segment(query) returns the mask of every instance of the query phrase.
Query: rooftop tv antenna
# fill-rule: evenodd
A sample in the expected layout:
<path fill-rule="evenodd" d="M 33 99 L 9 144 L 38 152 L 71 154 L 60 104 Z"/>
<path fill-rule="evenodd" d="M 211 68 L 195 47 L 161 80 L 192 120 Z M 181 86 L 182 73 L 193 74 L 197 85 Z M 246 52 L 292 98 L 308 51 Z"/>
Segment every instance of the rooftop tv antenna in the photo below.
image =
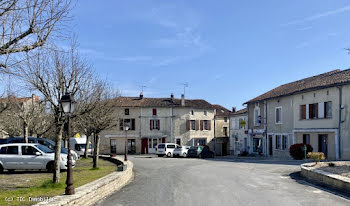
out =
<path fill-rule="evenodd" d="M 186 82 L 182 84 L 184 87 L 184 93 L 183 93 L 185 96 L 186 87 L 188 87 L 188 82 Z"/>
<path fill-rule="evenodd" d="M 144 85 L 139 86 L 141 87 L 142 94 L 144 92 L 144 88 L 148 87 Z"/>

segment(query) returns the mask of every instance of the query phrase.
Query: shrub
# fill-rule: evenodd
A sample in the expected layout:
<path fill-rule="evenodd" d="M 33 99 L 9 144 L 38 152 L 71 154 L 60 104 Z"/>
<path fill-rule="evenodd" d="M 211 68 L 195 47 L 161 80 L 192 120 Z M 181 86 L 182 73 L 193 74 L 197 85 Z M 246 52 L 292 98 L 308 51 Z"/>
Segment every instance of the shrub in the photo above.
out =
<path fill-rule="evenodd" d="M 322 152 L 310 152 L 307 154 L 308 158 L 313 159 L 314 159 L 314 160 L 316 164 L 322 160 L 326 159 L 325 158 L 324 153 Z"/>
<path fill-rule="evenodd" d="M 301 160 L 304 159 L 305 155 L 304 150 L 304 145 L 306 144 L 301 143 L 297 143 L 299 144 L 295 144 L 291 145 L 289 151 L 290 149 L 290 154 L 293 158 L 293 159 L 297 160 Z M 313 150 L 312 146 L 308 144 L 307 145 L 306 143 L 307 149 L 306 153 L 312 152 Z"/>

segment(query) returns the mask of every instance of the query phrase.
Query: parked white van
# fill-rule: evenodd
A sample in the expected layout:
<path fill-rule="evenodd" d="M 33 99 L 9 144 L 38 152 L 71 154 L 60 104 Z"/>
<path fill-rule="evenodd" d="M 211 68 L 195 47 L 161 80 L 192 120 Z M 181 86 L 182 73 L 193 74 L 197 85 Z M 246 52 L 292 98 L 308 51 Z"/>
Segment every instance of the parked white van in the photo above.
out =
<path fill-rule="evenodd" d="M 15 170 L 45 170 L 54 171 L 54 151 L 45 146 L 40 144 L 24 143 L 15 143 L 13 144 L 6 144 L 0 145 L 0 172 L 7 170 L 11 172 Z M 61 154 L 60 168 L 64 170 L 67 169 L 67 154 Z M 75 165 L 76 161 L 72 160 L 73 168 Z"/>
<path fill-rule="evenodd" d="M 165 155 L 168 157 L 173 157 L 173 152 L 175 149 L 181 147 L 177 144 L 173 143 L 162 143 L 157 145 L 157 150 L 156 155 L 157 153 L 158 157 L 163 157 Z"/>
<path fill-rule="evenodd" d="M 87 139 L 85 135 L 83 137 L 75 138 L 70 138 L 70 148 L 75 151 L 78 155 L 79 156 L 80 156 L 84 155 L 86 142 Z M 89 141 L 88 155 L 89 154 L 93 155 L 92 154 L 93 149 L 92 148 L 92 143 Z M 64 143 L 62 140 L 62 145 L 64 145 Z"/>

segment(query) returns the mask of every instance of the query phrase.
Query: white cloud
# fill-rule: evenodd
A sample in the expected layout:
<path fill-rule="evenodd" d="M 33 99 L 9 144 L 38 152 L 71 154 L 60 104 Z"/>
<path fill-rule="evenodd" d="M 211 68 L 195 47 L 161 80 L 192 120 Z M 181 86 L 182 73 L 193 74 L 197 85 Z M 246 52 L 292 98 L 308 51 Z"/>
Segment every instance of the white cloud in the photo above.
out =
<path fill-rule="evenodd" d="M 292 21 L 282 24 L 282 26 L 287 26 L 292 25 L 299 24 L 312 21 L 317 20 L 321 18 L 333 15 L 339 14 L 345 12 L 350 11 L 350 5 L 347 6 L 332 10 L 320 13 L 307 17 L 306 17 L 302 19 Z"/>

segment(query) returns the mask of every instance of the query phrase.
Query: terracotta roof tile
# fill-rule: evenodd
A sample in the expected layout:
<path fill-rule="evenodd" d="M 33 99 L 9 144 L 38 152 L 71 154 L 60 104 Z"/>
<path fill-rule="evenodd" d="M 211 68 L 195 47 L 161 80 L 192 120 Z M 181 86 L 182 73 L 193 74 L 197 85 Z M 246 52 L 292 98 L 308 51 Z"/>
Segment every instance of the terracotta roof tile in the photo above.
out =
<path fill-rule="evenodd" d="M 114 99 L 116 106 L 121 107 L 182 107 L 181 104 L 181 99 L 176 99 L 175 97 L 172 101 L 171 98 L 142 98 L 142 99 L 138 97 L 119 97 Z M 194 108 L 198 108 L 213 109 L 211 104 L 204 100 L 200 99 L 185 99 L 185 105 L 184 107 Z"/>
<path fill-rule="evenodd" d="M 231 113 L 231 111 L 220 105 L 216 104 L 212 105 L 212 106 L 215 110 L 216 108 L 216 116 L 229 116 Z"/>
<path fill-rule="evenodd" d="M 321 88 L 326 87 L 330 87 L 345 83 L 350 84 L 350 69 L 340 71 L 342 70 L 335 70 L 325 73 L 310 77 L 293 82 L 282 85 L 271 90 L 261 95 L 246 102 L 249 103 L 269 99 L 293 94 L 309 90 Z"/>
<path fill-rule="evenodd" d="M 240 115 L 247 113 L 247 108 L 243 108 L 245 109 L 238 110 L 238 111 L 234 113 L 233 112 L 231 116 L 235 116 Z"/>

